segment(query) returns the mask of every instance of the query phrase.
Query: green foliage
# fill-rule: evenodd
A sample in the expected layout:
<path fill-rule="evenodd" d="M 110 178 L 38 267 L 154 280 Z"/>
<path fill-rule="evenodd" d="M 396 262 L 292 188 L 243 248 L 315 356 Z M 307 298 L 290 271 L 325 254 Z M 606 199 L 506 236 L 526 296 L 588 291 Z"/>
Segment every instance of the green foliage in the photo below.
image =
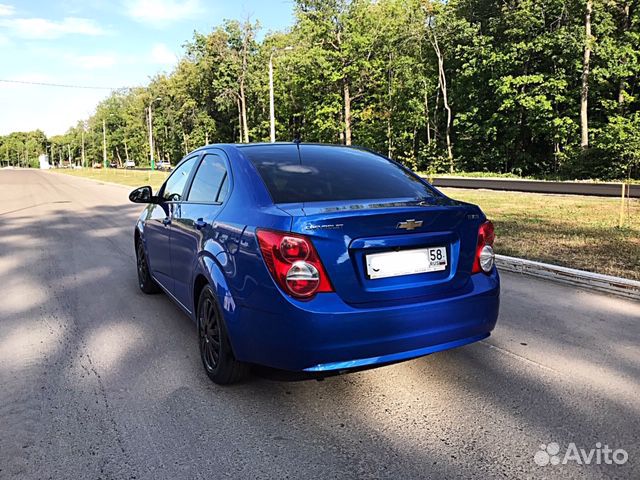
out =
<path fill-rule="evenodd" d="M 196 32 L 184 47 L 184 55 L 171 73 L 154 77 L 148 87 L 115 92 L 98 105 L 94 114 L 63 135 L 46 140 L 35 134 L 16 134 L 0 138 L 0 159 L 33 159 L 44 148 L 57 161 L 81 163 L 83 138 L 86 163 L 102 162 L 104 121 L 108 162 L 131 159 L 141 166 L 149 163 L 148 108 L 152 105 L 155 158 L 176 162 L 186 153 L 208 142 L 269 141 L 269 59 L 274 65 L 275 126 L 277 139 L 288 141 L 300 134 L 302 140 L 337 143 L 352 142 L 381 152 L 416 169 L 432 174 L 449 171 L 446 138 L 447 120 L 434 43 L 436 38 L 442 55 L 452 119 L 451 140 L 457 170 L 558 178 L 611 178 L 638 177 L 640 157 L 640 6 L 637 0 L 596 0 L 593 9 L 588 105 L 590 148 L 580 148 L 580 110 L 582 63 L 585 40 L 585 0 L 298 0 L 294 1 L 295 24 L 285 32 L 269 32 L 258 41 L 259 25 L 227 20 L 208 33 Z"/>
<path fill-rule="evenodd" d="M 38 164 L 38 156 L 46 150 L 47 139 L 44 133 L 39 130 L 29 132 L 14 132 L 8 135 L 0 137 L 0 165 L 4 164 L 27 167 L 36 167 Z"/>

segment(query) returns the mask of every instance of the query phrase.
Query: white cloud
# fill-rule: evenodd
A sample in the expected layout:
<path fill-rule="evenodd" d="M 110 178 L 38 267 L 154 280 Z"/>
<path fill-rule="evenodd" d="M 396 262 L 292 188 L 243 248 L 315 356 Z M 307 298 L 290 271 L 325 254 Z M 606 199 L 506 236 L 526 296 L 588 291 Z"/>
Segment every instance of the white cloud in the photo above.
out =
<path fill-rule="evenodd" d="M 171 51 L 166 45 L 162 43 L 158 43 L 153 46 L 150 57 L 152 62 L 158 64 L 162 65 L 171 66 L 177 62 L 177 58 L 176 54 Z"/>
<path fill-rule="evenodd" d="M 84 55 L 74 55 L 68 54 L 64 56 L 66 61 L 73 66 L 88 70 L 92 70 L 110 68 L 119 63 L 119 57 L 114 53 L 98 53 L 100 54 Z"/>
<path fill-rule="evenodd" d="M 103 90 L 73 89 L 35 86 L 26 84 L 16 84 L 4 83 L 0 89 L 0 103 L 4 111 L 12 113 L 7 115 L 0 115 L 0 136 L 15 131 L 29 131 L 40 128 L 48 135 L 54 135 L 63 133 L 80 119 L 86 118 L 91 114 L 97 103 L 106 97 L 110 92 Z M 63 83 L 88 83 L 90 79 L 57 77 L 37 72 L 27 72 L 10 77 L 11 80 L 30 82 Z"/>
<path fill-rule="evenodd" d="M 150 24 L 156 26 L 160 26 L 177 21 L 194 18 L 202 11 L 200 0 L 187 0 L 183 1 L 177 0 L 132 0 L 124 3 L 127 12 L 130 17 L 139 22 Z"/>
<path fill-rule="evenodd" d="M 75 17 L 67 17 L 60 21 L 55 21 L 42 18 L 22 18 L 0 19 L 0 27 L 6 28 L 12 36 L 27 39 L 53 39 L 72 34 L 94 36 L 106 34 L 106 32 L 91 19 Z"/>
<path fill-rule="evenodd" d="M 11 5 L 5 4 L 0 4 L 0 16 L 9 16 L 13 15 L 15 11 L 15 7 Z"/>

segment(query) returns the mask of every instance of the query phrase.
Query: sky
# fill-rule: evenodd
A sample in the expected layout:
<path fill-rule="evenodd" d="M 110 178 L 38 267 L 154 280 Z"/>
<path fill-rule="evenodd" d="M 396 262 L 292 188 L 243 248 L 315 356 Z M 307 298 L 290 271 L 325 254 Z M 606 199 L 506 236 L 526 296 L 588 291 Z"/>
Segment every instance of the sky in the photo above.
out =
<path fill-rule="evenodd" d="M 293 0 L 128 0 L 51 0 L 0 0 L 0 136 L 15 131 L 43 130 L 48 136 L 63 133 L 79 120 L 87 118 L 94 110 L 98 102 L 108 96 L 111 88 L 146 85 L 156 73 L 171 71 L 182 52 L 182 45 L 192 37 L 193 31 L 208 32 L 227 19 L 259 21 L 262 27 L 261 33 L 285 29 L 293 23 Z M 66 88 L 27 84 L 14 82 L 33 82 L 92 87 L 106 87 L 108 89 Z"/>

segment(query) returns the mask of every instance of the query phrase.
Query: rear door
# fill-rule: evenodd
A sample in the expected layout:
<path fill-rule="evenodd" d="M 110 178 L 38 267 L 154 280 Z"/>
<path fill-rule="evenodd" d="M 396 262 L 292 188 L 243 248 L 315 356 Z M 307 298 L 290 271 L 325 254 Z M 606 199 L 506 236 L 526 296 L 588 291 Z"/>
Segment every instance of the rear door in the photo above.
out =
<path fill-rule="evenodd" d="M 203 243 L 209 238 L 215 236 L 215 220 L 222 209 L 228 193 L 230 184 L 229 171 L 225 154 L 221 151 L 213 151 L 205 153 L 200 161 L 189 189 L 183 201 L 178 204 L 174 215 L 171 247 L 172 255 L 172 267 L 175 296 L 187 309 L 191 310 L 192 303 L 191 294 L 191 283 L 193 279 L 193 273 L 199 253 L 203 248 Z"/>
<path fill-rule="evenodd" d="M 160 189 L 159 194 L 164 200 L 160 205 L 152 205 L 145 223 L 144 235 L 148 253 L 150 269 L 155 279 L 164 287 L 173 294 L 174 286 L 171 261 L 171 244 L 172 224 L 177 206 L 181 200 L 191 171 L 197 160 L 197 155 L 184 161 L 178 166 Z"/>

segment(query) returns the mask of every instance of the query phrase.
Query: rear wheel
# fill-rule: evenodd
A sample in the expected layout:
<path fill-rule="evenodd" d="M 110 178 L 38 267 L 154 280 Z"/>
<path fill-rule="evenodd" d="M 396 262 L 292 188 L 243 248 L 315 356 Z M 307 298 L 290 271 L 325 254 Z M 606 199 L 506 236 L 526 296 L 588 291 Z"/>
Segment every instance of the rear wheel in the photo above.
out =
<path fill-rule="evenodd" d="M 213 291 L 210 286 L 206 285 L 201 292 L 198 304 L 197 315 L 199 346 L 201 358 L 206 372 L 210 379 L 214 382 L 222 385 L 235 383 L 246 377 L 248 373 L 248 365 L 237 360 L 233 354 L 224 322 Z"/>
<path fill-rule="evenodd" d="M 160 292 L 160 288 L 150 275 L 147 258 L 142 241 L 138 241 L 136 246 L 137 268 L 139 288 L 146 294 L 152 294 Z"/>

